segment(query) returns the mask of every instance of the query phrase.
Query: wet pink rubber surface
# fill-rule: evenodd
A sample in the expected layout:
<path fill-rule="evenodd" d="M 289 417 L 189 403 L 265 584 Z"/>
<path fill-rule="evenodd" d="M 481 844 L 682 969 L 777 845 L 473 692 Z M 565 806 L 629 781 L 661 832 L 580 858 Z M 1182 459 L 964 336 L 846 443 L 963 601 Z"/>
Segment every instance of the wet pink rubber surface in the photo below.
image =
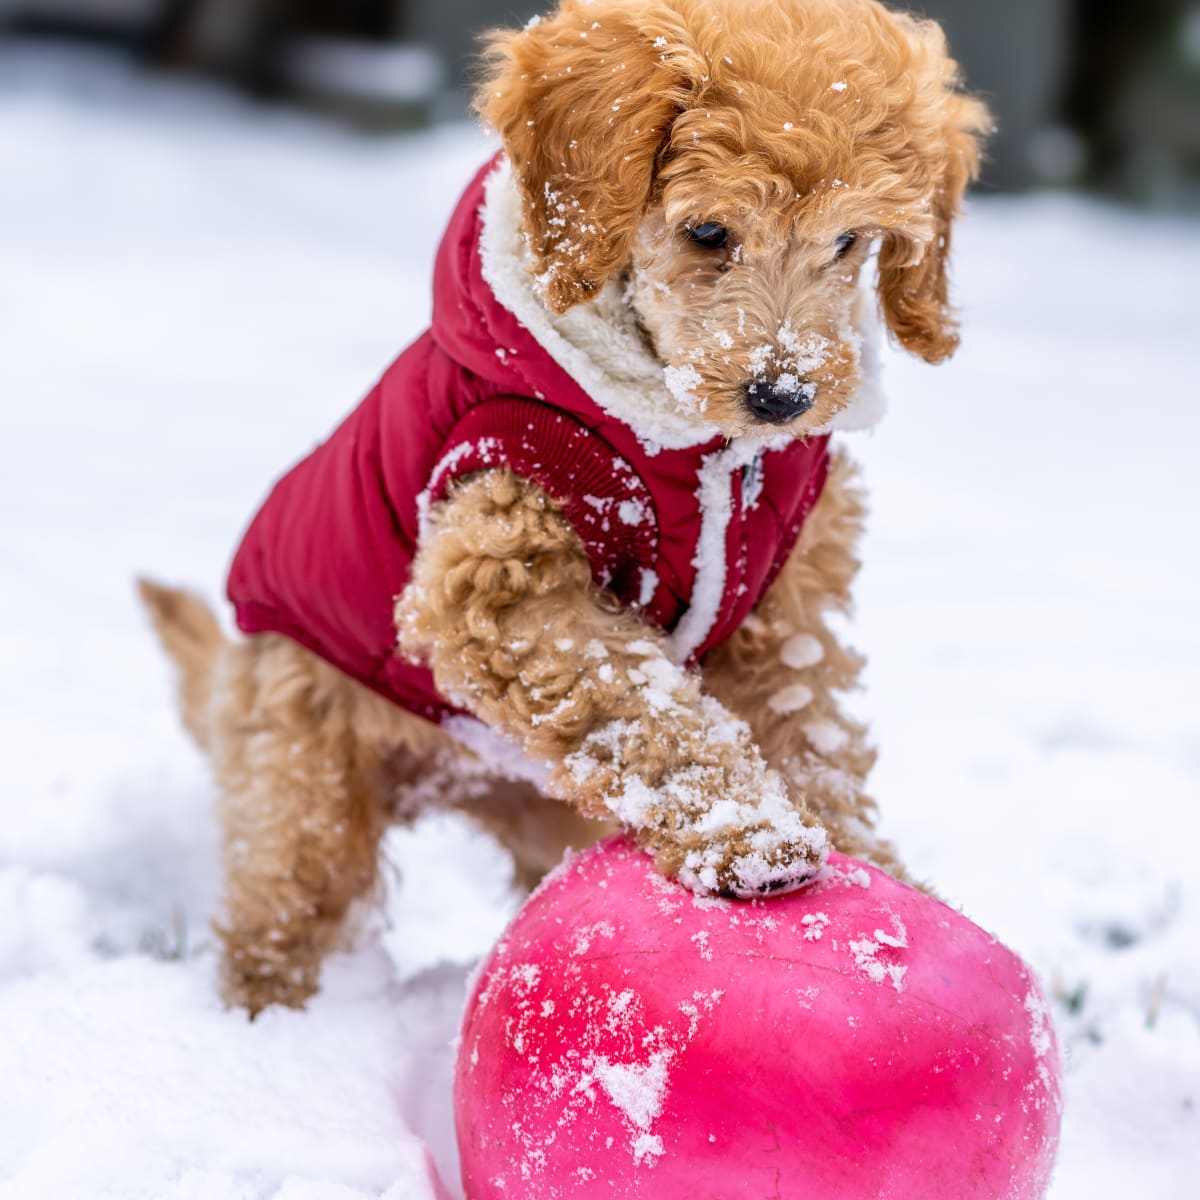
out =
<path fill-rule="evenodd" d="M 654 1197 L 658 1200 L 1033 1200 L 1046 1190 L 1059 1128 L 1059 1057 L 1042 992 L 1028 969 L 1015 955 L 955 911 L 871 868 L 834 854 L 822 880 L 799 893 L 752 903 L 699 899 L 657 875 L 648 859 L 619 837 L 577 857 L 554 874 L 522 909 L 482 969 L 465 1015 L 456 1080 L 456 1117 L 467 1200 Z"/>

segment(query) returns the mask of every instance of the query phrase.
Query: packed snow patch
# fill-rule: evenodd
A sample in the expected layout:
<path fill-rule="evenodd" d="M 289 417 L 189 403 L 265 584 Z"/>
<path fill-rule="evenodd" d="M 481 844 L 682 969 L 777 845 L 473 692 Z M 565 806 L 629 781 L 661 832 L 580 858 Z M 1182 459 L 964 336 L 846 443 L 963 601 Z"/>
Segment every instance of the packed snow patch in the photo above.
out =
<path fill-rule="evenodd" d="M 876 929 L 872 938 L 864 934 L 848 943 L 856 967 L 874 983 L 889 982 L 897 992 L 903 991 L 903 980 L 908 967 L 893 960 L 886 954 L 886 950 L 900 950 L 908 947 L 908 936 L 903 922 L 898 918 L 893 918 L 893 928 L 891 933 Z"/>
<path fill-rule="evenodd" d="M 654 1054 L 646 1064 L 612 1063 L 603 1058 L 596 1060 L 591 1067 L 591 1073 L 600 1083 L 611 1101 L 637 1129 L 646 1131 L 660 1114 L 668 1080 L 668 1065 L 675 1052 L 668 1049 Z"/>

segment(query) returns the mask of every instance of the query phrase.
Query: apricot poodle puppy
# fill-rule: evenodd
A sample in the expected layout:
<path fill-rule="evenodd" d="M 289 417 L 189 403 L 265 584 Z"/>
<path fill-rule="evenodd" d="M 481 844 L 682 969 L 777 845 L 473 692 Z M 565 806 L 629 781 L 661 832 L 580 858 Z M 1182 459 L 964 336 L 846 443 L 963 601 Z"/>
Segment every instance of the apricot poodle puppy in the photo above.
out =
<path fill-rule="evenodd" d="M 585 817 L 624 825 L 664 872 L 698 892 L 743 897 L 802 886 L 832 846 L 900 872 L 863 785 L 874 753 L 838 695 L 855 686 L 862 660 L 832 633 L 828 617 L 848 609 L 863 509 L 850 464 L 829 438 L 876 419 L 872 333 L 881 319 L 900 346 L 935 364 L 957 346 L 946 278 L 951 229 L 990 120 L 984 106 L 963 92 L 939 27 L 863 0 L 566 0 L 553 15 L 492 38 L 476 106 L 504 143 L 463 195 L 437 257 L 433 327 L 402 355 L 339 429 L 274 488 L 238 550 L 228 584 L 244 639 L 229 641 L 195 596 L 143 582 L 143 596 L 181 676 L 183 721 L 211 758 L 222 798 L 226 890 L 222 920 L 224 994 L 250 1011 L 307 1000 L 353 901 L 373 890 L 380 838 L 388 823 L 442 803 L 467 808 L 512 848 L 521 880 L 531 884 L 570 846 L 595 836 Z"/>

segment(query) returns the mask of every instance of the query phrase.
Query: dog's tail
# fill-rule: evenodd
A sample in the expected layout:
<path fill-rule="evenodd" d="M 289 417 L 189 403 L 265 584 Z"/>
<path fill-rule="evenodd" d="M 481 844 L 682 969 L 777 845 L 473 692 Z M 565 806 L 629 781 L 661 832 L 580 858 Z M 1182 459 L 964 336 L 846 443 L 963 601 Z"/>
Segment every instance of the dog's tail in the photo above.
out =
<path fill-rule="evenodd" d="M 202 598 L 193 592 L 166 587 L 144 578 L 139 578 L 136 583 L 142 601 L 149 613 L 165 650 L 177 666 L 181 714 L 184 725 L 202 749 L 208 749 L 210 723 L 209 713 L 214 668 L 218 654 L 226 640 L 211 609 Z"/>

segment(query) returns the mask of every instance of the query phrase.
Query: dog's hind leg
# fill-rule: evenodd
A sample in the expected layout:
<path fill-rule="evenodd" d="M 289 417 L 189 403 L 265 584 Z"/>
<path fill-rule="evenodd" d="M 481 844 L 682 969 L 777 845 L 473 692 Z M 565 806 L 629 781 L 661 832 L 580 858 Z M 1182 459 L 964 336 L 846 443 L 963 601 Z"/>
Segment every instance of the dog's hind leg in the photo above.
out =
<path fill-rule="evenodd" d="M 382 751 L 361 731 L 359 687 L 290 640 L 272 635 L 261 635 L 231 646 L 217 666 L 209 746 L 219 789 L 225 881 L 223 913 L 216 926 L 223 943 L 222 989 L 226 999 L 255 1013 L 273 1003 L 300 1007 L 316 989 L 323 957 L 335 946 L 351 903 L 370 892 L 378 876 L 378 845 L 390 817 L 387 792 L 382 785 Z"/>
<path fill-rule="evenodd" d="M 255 1013 L 273 1002 L 299 1006 L 316 988 L 321 958 L 334 944 L 351 901 L 368 892 L 376 876 L 377 847 L 387 816 L 372 767 L 379 757 L 361 735 L 362 710 L 384 704 L 291 641 L 270 634 L 234 643 L 225 638 L 210 608 L 196 595 L 140 579 L 138 588 L 166 651 L 177 667 L 181 719 L 200 747 L 208 752 L 219 788 L 225 882 L 224 913 L 216 928 L 224 943 L 223 988 L 226 999 Z"/>

